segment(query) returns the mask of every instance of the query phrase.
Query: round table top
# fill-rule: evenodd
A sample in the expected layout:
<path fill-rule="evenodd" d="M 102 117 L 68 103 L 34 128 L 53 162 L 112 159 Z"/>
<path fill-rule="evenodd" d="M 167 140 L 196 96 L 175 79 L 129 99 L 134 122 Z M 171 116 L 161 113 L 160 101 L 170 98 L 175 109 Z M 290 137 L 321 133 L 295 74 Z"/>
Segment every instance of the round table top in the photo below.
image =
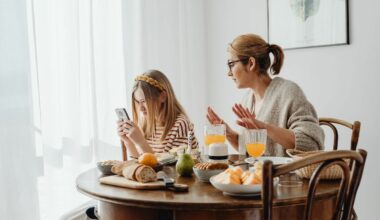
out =
<path fill-rule="evenodd" d="M 189 192 L 175 192 L 164 190 L 137 190 L 102 184 L 97 180 L 102 176 L 96 167 L 80 174 L 77 178 L 76 182 L 78 190 L 82 193 L 97 200 L 119 204 L 140 207 L 149 207 L 157 209 L 161 208 L 166 209 L 202 209 L 209 210 L 228 209 L 232 210 L 237 209 L 258 208 L 262 207 L 262 201 L 260 195 L 252 197 L 234 197 L 223 195 L 224 194 L 209 183 L 200 182 L 193 174 L 193 177 L 177 177 L 175 182 L 189 185 Z M 273 206 L 279 206 L 299 204 L 306 202 L 308 184 L 308 180 L 304 180 L 302 186 L 298 187 L 289 187 L 275 186 L 274 191 L 274 195 Z M 321 181 L 318 187 L 316 195 L 316 199 L 328 199 L 336 196 L 339 185 L 339 181 Z M 175 172 L 173 167 L 166 167 L 166 170 L 172 170 Z"/>

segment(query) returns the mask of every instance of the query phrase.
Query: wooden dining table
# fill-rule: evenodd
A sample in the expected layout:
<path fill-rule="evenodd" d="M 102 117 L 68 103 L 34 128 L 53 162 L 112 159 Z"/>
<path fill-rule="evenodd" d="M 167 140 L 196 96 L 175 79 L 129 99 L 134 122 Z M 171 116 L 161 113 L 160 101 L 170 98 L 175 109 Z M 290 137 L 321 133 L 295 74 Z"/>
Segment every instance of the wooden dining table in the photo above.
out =
<path fill-rule="evenodd" d="M 103 220 L 133 219 L 155 219 L 200 220 L 205 219 L 209 220 L 240 219 L 263 219 L 262 200 L 260 195 L 245 197 L 237 197 L 225 195 L 209 183 L 199 181 L 194 175 L 191 177 L 176 177 L 176 183 L 188 184 L 189 188 L 189 192 L 176 192 L 165 190 L 137 190 L 102 184 L 98 180 L 102 175 L 97 169 L 93 168 L 80 174 L 77 178 L 76 183 L 78 191 L 98 201 L 98 208 L 99 214 Z M 308 180 L 303 180 L 303 184 L 299 186 L 282 186 L 279 184 L 274 188 L 273 213 L 273 219 L 302 219 L 307 196 Z M 335 202 L 340 181 L 322 181 L 317 190 L 315 201 L 313 206 L 312 219 L 331 219 L 333 214 Z M 175 168 L 168 166 L 165 171 L 175 175 Z M 237 155 L 230 155 L 229 161 L 237 161 Z"/>

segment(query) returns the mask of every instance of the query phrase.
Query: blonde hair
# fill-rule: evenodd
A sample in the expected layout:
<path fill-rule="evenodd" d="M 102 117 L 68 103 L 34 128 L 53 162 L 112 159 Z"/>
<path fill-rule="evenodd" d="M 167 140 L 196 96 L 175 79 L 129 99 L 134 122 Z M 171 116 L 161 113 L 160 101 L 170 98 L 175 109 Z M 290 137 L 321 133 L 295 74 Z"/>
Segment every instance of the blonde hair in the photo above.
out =
<path fill-rule="evenodd" d="M 284 58 L 284 54 L 282 48 L 275 44 L 270 45 L 264 40 L 260 36 L 253 34 L 244 34 L 246 35 L 241 35 L 235 38 L 228 48 L 228 52 L 239 57 L 239 59 L 242 59 L 251 57 L 255 58 L 256 62 L 258 66 L 259 73 L 267 73 L 269 68 L 272 75 L 276 75 L 280 72 L 283 62 Z M 270 55 L 268 54 L 273 53 L 273 64 L 271 65 Z M 247 64 L 248 60 L 247 58 L 246 60 L 242 60 L 243 64 Z"/>
<path fill-rule="evenodd" d="M 163 140 L 173 126 L 179 114 L 183 114 L 187 117 L 186 113 L 176 97 L 173 89 L 170 82 L 166 76 L 161 72 L 157 70 L 148 70 L 148 71 L 137 77 L 133 88 L 132 97 L 132 103 L 133 119 L 140 127 L 144 133 L 146 139 L 147 138 L 153 135 L 155 131 L 157 125 L 156 118 L 158 118 L 161 122 L 165 122 L 165 126 L 164 131 L 160 139 Z M 147 117 L 140 119 L 138 116 L 134 96 L 134 92 L 139 88 L 141 88 L 143 92 L 145 97 L 145 101 L 147 105 Z M 166 92 L 166 100 L 160 107 L 159 98 L 162 92 Z"/>

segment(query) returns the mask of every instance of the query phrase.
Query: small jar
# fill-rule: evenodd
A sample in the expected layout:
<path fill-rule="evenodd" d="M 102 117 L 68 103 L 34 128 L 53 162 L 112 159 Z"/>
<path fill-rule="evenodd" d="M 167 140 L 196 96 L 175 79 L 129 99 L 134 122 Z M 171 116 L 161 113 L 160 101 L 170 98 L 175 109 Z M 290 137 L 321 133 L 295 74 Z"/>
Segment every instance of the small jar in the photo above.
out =
<path fill-rule="evenodd" d="M 228 155 L 228 149 L 227 144 L 223 143 L 214 143 L 209 145 L 209 160 L 217 162 L 223 162 L 227 163 Z"/>

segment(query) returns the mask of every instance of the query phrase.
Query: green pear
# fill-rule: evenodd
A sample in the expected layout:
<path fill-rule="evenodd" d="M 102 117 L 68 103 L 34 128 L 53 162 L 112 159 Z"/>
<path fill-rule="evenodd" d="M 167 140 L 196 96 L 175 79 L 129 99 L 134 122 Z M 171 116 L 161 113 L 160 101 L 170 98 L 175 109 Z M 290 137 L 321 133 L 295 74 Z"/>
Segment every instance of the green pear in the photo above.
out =
<path fill-rule="evenodd" d="M 176 164 L 176 169 L 177 173 L 181 176 L 192 176 L 193 169 L 194 163 L 194 162 L 190 154 L 185 153 L 181 155 L 180 155 Z"/>

